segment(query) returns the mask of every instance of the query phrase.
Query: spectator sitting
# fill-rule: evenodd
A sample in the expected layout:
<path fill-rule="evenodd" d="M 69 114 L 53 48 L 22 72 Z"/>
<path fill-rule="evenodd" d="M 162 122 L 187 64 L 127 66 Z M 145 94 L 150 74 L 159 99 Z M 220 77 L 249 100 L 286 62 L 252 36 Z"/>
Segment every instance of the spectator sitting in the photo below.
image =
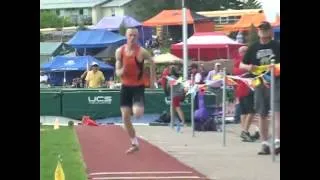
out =
<path fill-rule="evenodd" d="M 75 88 L 81 88 L 81 78 L 74 78 L 72 82 L 72 86 L 70 87 Z"/>
<path fill-rule="evenodd" d="M 202 78 L 201 80 L 203 83 L 206 77 L 207 77 L 208 73 L 205 69 L 203 64 L 201 64 L 199 70 L 200 73 Z"/>
<path fill-rule="evenodd" d="M 215 101 L 217 106 L 221 107 L 222 103 L 222 91 L 220 87 L 221 87 L 221 84 L 217 84 L 216 86 L 207 88 L 210 89 L 208 90 L 216 94 Z M 223 74 L 221 70 L 221 65 L 220 63 L 216 63 L 213 70 L 210 71 L 207 76 L 206 79 L 207 80 L 211 81 L 216 79 L 216 77 L 220 75 L 221 77 Z"/>
<path fill-rule="evenodd" d="M 201 74 L 199 72 L 198 65 L 196 64 L 192 64 L 191 67 L 191 84 L 202 84 L 201 78 L 202 80 Z"/>
<path fill-rule="evenodd" d="M 215 63 L 214 69 L 209 72 L 206 78 L 206 80 L 214 80 L 215 76 L 218 75 L 222 75 L 221 64 L 222 63 Z"/>
<path fill-rule="evenodd" d="M 48 87 L 48 82 L 49 78 L 48 77 L 44 72 L 45 71 L 40 71 L 40 88 L 43 88 Z"/>

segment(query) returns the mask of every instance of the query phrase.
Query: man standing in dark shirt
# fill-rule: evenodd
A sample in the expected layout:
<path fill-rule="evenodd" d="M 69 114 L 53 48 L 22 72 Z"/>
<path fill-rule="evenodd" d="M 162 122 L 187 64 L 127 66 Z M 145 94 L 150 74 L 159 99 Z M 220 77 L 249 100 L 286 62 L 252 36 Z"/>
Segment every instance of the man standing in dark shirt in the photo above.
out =
<path fill-rule="evenodd" d="M 240 68 L 247 70 L 250 72 L 254 71 L 257 66 L 264 65 L 268 65 L 271 63 L 271 59 L 275 59 L 275 63 L 280 63 L 280 42 L 271 39 L 273 35 L 272 27 L 269 22 L 263 21 L 258 28 L 259 41 L 253 44 L 249 48 L 240 65 Z M 260 116 L 260 126 L 262 145 L 262 150 L 257 154 L 261 155 L 265 155 L 270 154 L 270 147 L 268 141 L 268 130 L 269 124 L 267 118 L 269 113 L 270 107 L 270 90 L 267 84 L 266 85 L 262 79 L 260 79 L 261 84 L 255 88 L 255 110 Z M 275 143 L 276 147 L 275 153 L 278 154 L 280 153 L 280 75 L 275 80 L 275 98 L 274 98 L 276 122 L 276 141 L 271 143 Z"/>

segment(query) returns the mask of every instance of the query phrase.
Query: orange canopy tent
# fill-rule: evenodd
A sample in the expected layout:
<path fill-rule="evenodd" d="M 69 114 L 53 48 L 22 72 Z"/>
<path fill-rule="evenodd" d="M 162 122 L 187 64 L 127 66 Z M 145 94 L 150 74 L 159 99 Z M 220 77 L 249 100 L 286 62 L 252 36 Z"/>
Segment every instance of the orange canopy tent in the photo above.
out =
<path fill-rule="evenodd" d="M 253 25 L 256 27 L 259 26 L 261 22 L 266 20 L 266 18 L 264 14 L 262 13 L 258 13 L 256 14 L 246 14 L 242 15 L 242 16 L 239 21 L 234 24 L 230 25 L 225 25 L 223 31 L 240 31 L 249 30 L 252 24 Z"/>
<path fill-rule="evenodd" d="M 153 17 L 143 22 L 143 25 L 146 26 L 159 26 L 178 25 L 182 25 L 182 10 L 164 10 L 160 12 L 160 13 Z M 193 24 L 194 22 L 189 9 L 187 9 L 187 24 Z"/>
<path fill-rule="evenodd" d="M 273 27 L 277 27 L 280 26 L 280 16 L 278 15 L 277 14 L 275 22 L 273 23 L 272 24 Z"/>
<path fill-rule="evenodd" d="M 183 24 L 182 17 L 183 17 L 181 9 L 177 10 L 164 10 L 160 12 L 160 13 L 149 19 L 143 22 L 143 26 L 168 26 L 181 25 Z M 187 24 L 193 24 L 196 26 L 194 27 L 196 32 L 200 32 L 213 31 L 214 27 L 212 20 L 209 18 L 196 13 L 191 11 L 188 8 L 186 13 L 187 17 Z"/>

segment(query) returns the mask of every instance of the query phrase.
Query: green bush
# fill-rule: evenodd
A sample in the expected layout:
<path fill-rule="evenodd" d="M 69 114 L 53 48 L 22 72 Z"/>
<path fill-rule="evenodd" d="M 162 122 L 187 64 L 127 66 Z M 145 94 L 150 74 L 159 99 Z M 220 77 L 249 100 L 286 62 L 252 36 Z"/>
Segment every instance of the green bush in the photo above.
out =
<path fill-rule="evenodd" d="M 40 42 L 44 41 L 44 36 L 40 31 Z"/>
<path fill-rule="evenodd" d="M 255 25 L 251 25 L 250 29 L 249 34 L 248 46 L 250 46 L 256 42 L 259 41 L 259 37 L 257 31 L 257 29 L 253 26 Z"/>
<path fill-rule="evenodd" d="M 226 100 L 229 102 L 234 102 L 235 101 L 235 97 L 234 90 L 232 89 L 227 89 L 226 92 Z"/>
<path fill-rule="evenodd" d="M 60 28 L 65 27 L 72 26 L 72 24 L 69 19 L 69 18 L 60 17 L 54 13 L 52 12 L 41 12 L 40 15 L 40 28 Z"/>
<path fill-rule="evenodd" d="M 77 31 L 81 31 L 89 29 L 83 24 L 85 23 L 80 23 L 78 27 L 77 26 Z"/>

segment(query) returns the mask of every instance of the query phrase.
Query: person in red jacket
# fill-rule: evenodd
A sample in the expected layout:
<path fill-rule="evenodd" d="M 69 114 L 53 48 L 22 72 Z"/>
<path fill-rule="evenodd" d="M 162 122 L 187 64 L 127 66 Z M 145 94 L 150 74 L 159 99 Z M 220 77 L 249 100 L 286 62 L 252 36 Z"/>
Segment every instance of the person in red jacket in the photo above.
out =
<path fill-rule="evenodd" d="M 163 89 L 166 97 L 170 96 L 169 95 L 169 91 L 167 87 L 166 88 L 167 82 L 167 76 L 169 76 L 170 72 L 169 67 L 168 67 L 164 68 L 164 69 L 160 78 L 160 82 L 161 86 Z"/>
<path fill-rule="evenodd" d="M 240 108 L 240 115 L 242 131 L 240 137 L 246 142 L 252 142 L 257 139 L 259 138 L 259 132 L 256 132 L 254 136 L 250 136 L 249 129 L 251 124 L 254 117 L 254 93 L 245 83 L 241 81 L 237 81 L 237 86 L 235 90 L 235 95 L 237 99 L 238 103 L 238 108 Z M 236 57 L 234 61 L 234 65 L 233 74 L 236 75 L 241 76 L 245 78 L 249 78 L 250 76 L 247 72 L 239 68 L 240 64 L 242 61 L 242 59 L 248 48 L 247 46 L 243 46 L 238 49 L 239 53 L 237 57 Z"/>

